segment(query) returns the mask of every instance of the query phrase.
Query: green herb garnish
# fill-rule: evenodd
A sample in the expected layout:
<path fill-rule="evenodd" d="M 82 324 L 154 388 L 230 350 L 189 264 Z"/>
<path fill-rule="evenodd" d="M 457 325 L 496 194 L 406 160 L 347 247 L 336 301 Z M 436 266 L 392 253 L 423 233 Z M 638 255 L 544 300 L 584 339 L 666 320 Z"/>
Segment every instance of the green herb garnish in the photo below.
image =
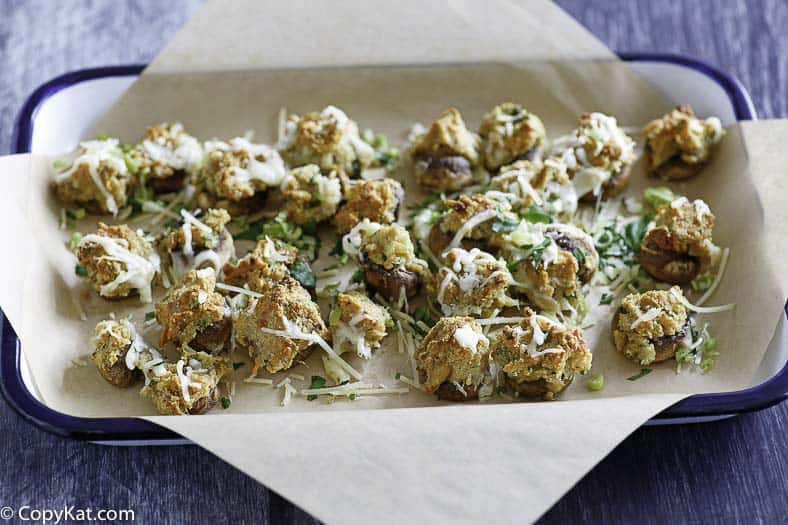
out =
<path fill-rule="evenodd" d="M 245 363 L 241 362 L 234 362 L 233 365 L 232 364 L 234 370 L 238 370 L 239 368 L 243 367 Z"/>
<path fill-rule="evenodd" d="M 640 372 L 638 374 L 631 376 L 626 379 L 629 381 L 635 381 L 651 373 L 653 369 L 646 368 L 642 368 Z"/>
<path fill-rule="evenodd" d="M 548 213 L 544 210 L 533 205 L 526 211 L 521 213 L 521 217 L 527 221 L 531 223 L 542 223 L 549 224 L 554 222 L 554 218 Z"/>
<path fill-rule="evenodd" d="M 222 397 L 221 400 L 221 404 L 222 408 L 226 410 L 227 409 L 230 407 L 231 403 L 231 399 L 227 397 Z"/>
<path fill-rule="evenodd" d="M 609 294 L 605 293 L 601 296 L 599 303 L 601 305 L 607 305 L 611 304 L 614 298 L 613 294 Z"/>
<path fill-rule="evenodd" d="M 505 212 L 498 206 L 496 218 L 492 226 L 492 231 L 495 232 L 505 232 L 504 233 L 513 231 L 519 226 L 519 220 L 511 214 Z"/>
<path fill-rule="evenodd" d="M 579 248 L 574 248 L 573 250 L 572 248 L 572 253 L 580 266 L 583 264 L 585 260 L 585 253 Z"/>
<path fill-rule="evenodd" d="M 302 260 L 296 260 L 289 268 L 290 273 L 293 278 L 297 280 L 300 284 L 306 288 L 314 288 L 316 284 L 316 278 L 309 264 Z"/>
<path fill-rule="evenodd" d="M 364 281 L 364 275 L 365 275 L 363 270 L 359 269 L 354 272 L 351 277 L 351 282 L 354 283 L 360 283 Z"/>
<path fill-rule="evenodd" d="M 640 247 L 643 239 L 648 229 L 648 226 L 652 219 L 651 215 L 647 214 L 642 217 L 638 220 L 626 225 L 624 231 L 624 237 L 631 250 L 636 254 L 640 252 Z"/>
<path fill-rule="evenodd" d="M 356 399 L 357 395 L 355 392 L 353 392 L 349 394 L 348 398 L 350 401 L 354 401 Z"/>
<path fill-rule="evenodd" d="M 150 311 L 145 313 L 145 321 L 151 321 L 155 319 L 156 318 L 156 314 L 155 311 Z"/>
<path fill-rule="evenodd" d="M 75 266 L 75 274 L 81 277 L 87 277 L 88 275 L 88 270 L 86 266 L 79 265 L 79 264 Z"/>
<path fill-rule="evenodd" d="M 326 379 L 320 376 L 312 375 L 311 380 L 310 389 L 318 389 L 326 387 Z M 307 401 L 311 401 L 319 397 L 315 394 L 311 394 L 307 396 Z"/>

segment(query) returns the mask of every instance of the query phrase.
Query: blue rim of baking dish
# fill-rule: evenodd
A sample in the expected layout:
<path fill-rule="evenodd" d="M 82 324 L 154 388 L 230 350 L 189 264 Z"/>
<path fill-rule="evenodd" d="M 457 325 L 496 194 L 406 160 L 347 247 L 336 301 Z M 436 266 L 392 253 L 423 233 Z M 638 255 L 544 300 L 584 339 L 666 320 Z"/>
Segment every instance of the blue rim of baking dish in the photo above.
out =
<path fill-rule="evenodd" d="M 130 417 L 112 418 L 86 418 L 71 416 L 51 409 L 35 398 L 25 385 L 21 369 L 21 343 L 6 317 L 2 316 L 0 328 L 0 389 L 8 402 L 22 417 L 43 429 L 58 435 L 75 439 L 106 442 L 125 442 L 138 441 L 151 442 L 176 440 L 182 437 L 167 429 L 143 419 Z M 763 383 L 747 389 L 731 392 L 693 395 L 673 405 L 654 417 L 654 421 L 728 416 L 767 408 L 788 398 L 788 362 L 777 374 Z M 126 65 L 78 70 L 55 78 L 39 87 L 25 102 L 15 124 L 13 139 L 16 154 L 30 152 L 36 111 L 46 99 L 60 90 L 81 82 L 108 77 L 139 75 L 145 65 Z M 755 118 L 754 108 L 742 85 L 733 77 L 705 63 L 685 56 L 651 53 L 618 53 L 624 61 L 638 61 L 672 63 L 693 69 L 711 78 L 725 90 L 731 100 L 737 120 L 751 120 Z M 788 317 L 788 303 L 784 311 Z"/>

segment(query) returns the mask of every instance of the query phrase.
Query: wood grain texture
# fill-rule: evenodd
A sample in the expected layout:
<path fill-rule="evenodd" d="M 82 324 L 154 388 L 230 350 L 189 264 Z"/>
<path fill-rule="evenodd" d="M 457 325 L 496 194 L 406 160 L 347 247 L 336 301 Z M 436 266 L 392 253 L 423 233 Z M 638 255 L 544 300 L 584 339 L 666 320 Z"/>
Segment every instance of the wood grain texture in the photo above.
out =
<path fill-rule="evenodd" d="M 788 519 L 788 406 L 784 405 L 716 423 L 640 429 L 630 436 L 543 517 L 542 523 L 785 523 Z M 0 401 L 0 425 L 4 438 L 0 444 L 0 505 L 58 508 L 67 504 L 96 508 L 134 508 L 139 523 L 316 523 L 313 518 L 198 447 L 117 448 L 70 442 L 35 429 Z M 679 1 L 559 0 L 559 4 L 615 50 L 687 53 L 735 74 L 750 92 L 761 117 L 788 117 L 788 2 L 776 0 L 685 0 Z M 0 153 L 9 152 L 12 122 L 26 96 L 38 85 L 56 75 L 78 68 L 148 61 L 200 3 L 196 1 L 33 1 L 0 0 Z M 315 472 L 315 479 L 330 480 L 331 472 Z"/>

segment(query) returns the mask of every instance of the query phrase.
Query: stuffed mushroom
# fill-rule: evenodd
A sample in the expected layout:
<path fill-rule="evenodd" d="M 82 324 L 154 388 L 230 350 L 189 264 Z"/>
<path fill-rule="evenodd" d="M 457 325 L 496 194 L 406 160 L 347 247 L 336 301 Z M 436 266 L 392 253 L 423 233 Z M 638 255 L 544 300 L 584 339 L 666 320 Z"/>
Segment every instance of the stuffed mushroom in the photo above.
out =
<path fill-rule="evenodd" d="M 479 133 L 482 145 L 482 151 L 485 167 L 491 172 L 496 172 L 503 166 L 519 160 L 531 160 L 540 158 L 542 145 L 546 138 L 546 132 L 543 124 L 539 117 L 527 111 L 522 105 L 508 102 L 496 106 L 483 117 Z"/>
<path fill-rule="evenodd" d="M 343 243 L 346 247 L 346 252 L 356 254 L 364 272 L 364 279 L 367 286 L 389 301 L 399 300 L 403 295 L 409 298 L 414 296 L 419 290 L 428 271 L 427 263 L 416 257 L 413 243 L 407 230 L 398 224 L 382 225 L 365 220 L 360 223 L 343 238 Z"/>
<path fill-rule="evenodd" d="M 202 352 L 194 352 L 186 351 L 177 362 L 164 362 L 159 364 L 157 372 L 149 375 L 148 383 L 141 391 L 141 395 L 151 400 L 158 412 L 163 415 L 195 415 L 204 414 L 216 405 L 219 400 L 219 384 L 232 370 L 232 362 L 225 357 L 212 355 Z"/>
<path fill-rule="evenodd" d="M 572 254 L 578 263 L 578 269 L 577 276 L 581 283 L 586 284 L 590 282 L 596 272 L 599 265 L 599 257 L 593 239 L 589 234 L 577 227 L 569 224 L 555 223 L 543 225 L 544 235 L 551 238 L 559 248 Z"/>
<path fill-rule="evenodd" d="M 307 256 L 299 254 L 299 250 L 283 241 L 266 237 L 258 242 L 253 250 L 235 262 L 230 262 L 224 265 L 224 281 L 228 284 L 240 287 L 247 287 L 251 290 L 259 291 L 265 288 L 267 281 L 280 281 L 287 277 L 294 276 L 307 290 L 314 291 L 315 281 Z"/>
<path fill-rule="evenodd" d="M 254 374 L 262 367 L 271 373 L 289 369 L 298 360 L 303 359 L 330 334 L 322 319 L 318 305 L 312 301 L 308 291 L 291 277 L 285 277 L 279 281 L 266 281 L 261 289 L 238 314 L 234 322 L 235 341 L 237 346 L 247 351 L 254 362 L 253 369 Z"/>
<path fill-rule="evenodd" d="M 165 123 L 148 127 L 145 138 L 130 154 L 141 182 L 145 184 L 157 193 L 175 192 L 181 190 L 185 185 L 194 181 L 198 176 L 203 163 L 203 147 L 197 139 L 185 132 L 182 123 Z"/>
<path fill-rule="evenodd" d="M 387 310 L 370 299 L 361 291 L 355 290 L 344 293 L 338 293 L 336 303 L 329 317 L 329 325 L 335 350 L 339 354 L 351 352 L 365 359 L 369 359 L 373 350 L 380 347 L 381 342 L 393 324 L 391 317 Z"/>
<path fill-rule="evenodd" d="M 171 283 L 175 283 L 191 270 L 207 267 L 213 268 L 218 274 L 226 263 L 236 255 L 232 236 L 225 226 L 232 219 L 225 209 L 209 209 L 204 216 L 197 214 L 193 215 L 185 210 L 181 211 L 182 219 L 178 226 L 161 234 L 157 241 L 157 247 L 162 264 L 162 275 L 167 277 Z"/>
<path fill-rule="evenodd" d="M 703 120 L 697 118 L 689 105 L 683 105 L 677 107 L 667 114 L 648 123 L 643 130 L 646 137 L 644 157 L 648 173 L 666 180 L 681 180 L 697 174 L 709 160 L 712 150 L 726 134 L 718 117 L 710 117 Z"/>
<path fill-rule="evenodd" d="M 311 164 L 291 170 L 282 182 L 281 187 L 282 196 L 284 200 L 284 210 L 289 221 L 299 225 L 303 225 L 311 222 L 318 223 L 329 219 L 335 215 L 342 198 L 342 192 L 340 180 L 336 172 L 331 170 L 328 174 L 321 173 L 320 167 L 314 164 Z"/>
<path fill-rule="evenodd" d="M 345 191 L 343 203 L 334 217 L 334 222 L 340 235 L 348 232 L 364 219 L 381 224 L 389 224 L 396 222 L 398 211 L 404 195 L 404 190 L 399 182 L 389 178 L 385 178 L 377 180 L 351 182 Z"/>
<path fill-rule="evenodd" d="M 453 401 L 462 401 L 476 399 L 488 368 L 488 362 L 490 343 L 478 322 L 469 317 L 444 317 L 433 326 L 422 340 L 415 354 L 415 358 L 421 384 L 428 394 L 437 394 L 438 398 Z"/>
<path fill-rule="evenodd" d="M 84 235 L 75 249 L 80 266 L 86 268 L 87 280 L 102 297 L 109 299 L 120 299 L 138 293 L 142 302 L 152 302 L 152 284 L 160 269 L 160 260 L 153 247 L 141 230 L 135 232 L 126 225 L 109 226 L 99 222 L 97 233 Z"/>
<path fill-rule="evenodd" d="M 512 207 L 524 214 L 552 214 L 564 220 L 570 220 L 578 206 L 578 198 L 568 172 L 566 164 L 560 158 L 550 158 L 543 161 L 520 160 L 501 168 L 499 174 L 491 178 L 489 188 L 484 194 L 489 197 L 508 201 Z"/>
<path fill-rule="evenodd" d="M 656 362 L 660 362 L 673 358 L 677 349 L 685 344 L 685 340 L 690 334 L 690 319 L 683 293 L 677 285 L 669 290 L 654 290 L 643 293 L 634 293 L 626 296 L 614 315 L 612 322 L 612 335 L 616 349 L 630 359 L 641 365 L 646 365 Z"/>
<path fill-rule="evenodd" d="M 578 126 L 572 134 L 557 139 L 551 147 L 550 158 L 556 159 L 566 164 L 578 197 L 584 202 L 594 202 L 598 199 L 609 199 L 619 194 L 628 185 L 632 165 L 636 159 L 635 150 L 635 142 L 619 127 L 615 118 L 601 113 L 585 113 L 579 118 Z"/>
<path fill-rule="evenodd" d="M 120 209 L 126 206 L 130 194 L 134 186 L 133 173 L 129 170 L 124 153 L 117 139 L 111 138 L 102 140 L 91 140 L 80 143 L 80 149 L 77 158 L 67 167 L 55 171 L 54 188 L 57 195 L 63 202 L 77 204 L 92 213 L 117 215 Z"/>
<path fill-rule="evenodd" d="M 446 266 L 442 267 L 429 282 L 429 292 L 445 316 L 491 317 L 505 308 L 518 305 L 518 301 L 509 296 L 509 289 L 513 282 L 512 276 L 503 260 L 497 259 L 490 254 L 474 248 L 469 251 L 459 248 L 455 248 L 448 251 L 445 257 Z"/>
<path fill-rule="evenodd" d="M 442 257 L 447 250 L 457 247 L 471 248 L 476 247 L 493 253 L 505 243 L 506 232 L 519 223 L 519 218 L 512 210 L 509 202 L 495 199 L 485 195 L 475 194 L 473 195 L 461 195 L 456 199 L 445 201 L 447 210 L 431 228 L 427 242 L 429 248 L 436 257 Z"/>
<path fill-rule="evenodd" d="M 298 167 L 314 164 L 327 171 L 338 170 L 338 175 L 354 178 L 360 176 L 362 171 L 376 164 L 375 149 L 361 138 L 358 125 L 336 106 L 328 106 L 319 113 L 311 112 L 300 116 L 291 114 L 284 125 L 283 134 L 277 144 L 279 151 L 290 166 Z"/>
<path fill-rule="evenodd" d="M 174 287 L 170 289 L 166 297 L 155 305 L 156 319 L 163 329 L 158 343 L 161 347 L 172 342 L 178 347 L 185 347 L 210 353 L 218 353 L 229 349 L 232 326 L 229 311 L 223 296 L 215 291 L 216 281 L 216 273 L 212 267 L 199 270 L 192 270 Z"/>
<path fill-rule="evenodd" d="M 449 192 L 456 191 L 473 183 L 474 169 L 480 161 L 478 137 L 468 130 L 458 110 L 451 108 L 443 113 L 422 136 L 418 137 L 411 151 L 411 158 L 414 166 L 416 179 L 419 185 L 426 189 L 437 192 Z"/>
<path fill-rule="evenodd" d="M 99 322 L 95 327 L 94 336 L 91 340 L 93 351 L 91 357 L 102 377 L 112 385 L 125 388 L 131 386 L 143 376 L 137 365 L 135 359 L 136 353 L 146 346 L 139 337 L 133 324 L 127 319 L 116 320 L 110 319 Z"/>
<path fill-rule="evenodd" d="M 639 254 L 639 261 L 644 270 L 657 280 L 673 284 L 683 284 L 706 272 L 717 263 L 721 250 L 711 241 L 715 217 L 705 202 L 699 199 L 691 202 L 685 197 L 680 197 L 669 204 L 660 206 L 657 211 L 653 227 L 647 231 L 642 241 Z"/>
<path fill-rule="evenodd" d="M 266 144 L 255 144 L 244 138 L 238 137 L 227 142 L 219 141 L 209 141 L 205 143 L 205 153 L 206 159 L 201 178 L 206 190 L 198 196 L 198 205 L 204 209 L 215 207 L 227 209 L 232 216 L 253 212 L 261 208 L 264 202 L 265 190 L 272 187 L 279 187 L 286 175 L 286 167 L 278 152 Z"/>
<path fill-rule="evenodd" d="M 577 374 L 584 374 L 591 369 L 592 355 L 585 342 L 579 329 L 569 329 L 557 322 L 526 309 L 524 317 L 517 325 L 504 327 L 491 341 L 491 352 L 492 358 L 502 373 L 508 386 L 521 396 L 546 400 L 552 400 L 568 386 Z"/>

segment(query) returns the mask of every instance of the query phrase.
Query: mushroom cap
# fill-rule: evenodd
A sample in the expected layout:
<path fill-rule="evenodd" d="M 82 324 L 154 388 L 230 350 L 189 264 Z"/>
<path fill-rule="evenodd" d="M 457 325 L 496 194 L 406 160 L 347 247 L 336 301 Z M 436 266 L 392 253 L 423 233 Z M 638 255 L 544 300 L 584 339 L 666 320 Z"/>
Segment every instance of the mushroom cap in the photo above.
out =
<path fill-rule="evenodd" d="M 407 298 L 415 296 L 421 284 L 422 279 L 420 274 L 402 267 L 398 267 L 388 270 L 381 266 L 373 263 L 366 263 L 364 270 L 365 283 L 371 288 L 379 293 L 385 298 L 390 301 L 397 300 L 400 296 L 400 290 L 404 286 Z"/>
<path fill-rule="evenodd" d="M 479 391 L 478 385 L 464 385 L 465 394 L 463 394 L 457 386 L 452 382 L 446 381 L 439 386 L 436 392 L 437 397 L 442 400 L 458 402 L 463 402 L 478 399 Z"/>
<path fill-rule="evenodd" d="M 686 284 L 696 277 L 700 273 L 701 265 L 699 258 L 677 252 L 664 248 L 667 243 L 667 237 L 671 234 L 666 226 L 658 226 L 650 230 L 643 239 L 638 257 L 639 263 L 648 274 L 660 281 L 672 284 Z"/>

